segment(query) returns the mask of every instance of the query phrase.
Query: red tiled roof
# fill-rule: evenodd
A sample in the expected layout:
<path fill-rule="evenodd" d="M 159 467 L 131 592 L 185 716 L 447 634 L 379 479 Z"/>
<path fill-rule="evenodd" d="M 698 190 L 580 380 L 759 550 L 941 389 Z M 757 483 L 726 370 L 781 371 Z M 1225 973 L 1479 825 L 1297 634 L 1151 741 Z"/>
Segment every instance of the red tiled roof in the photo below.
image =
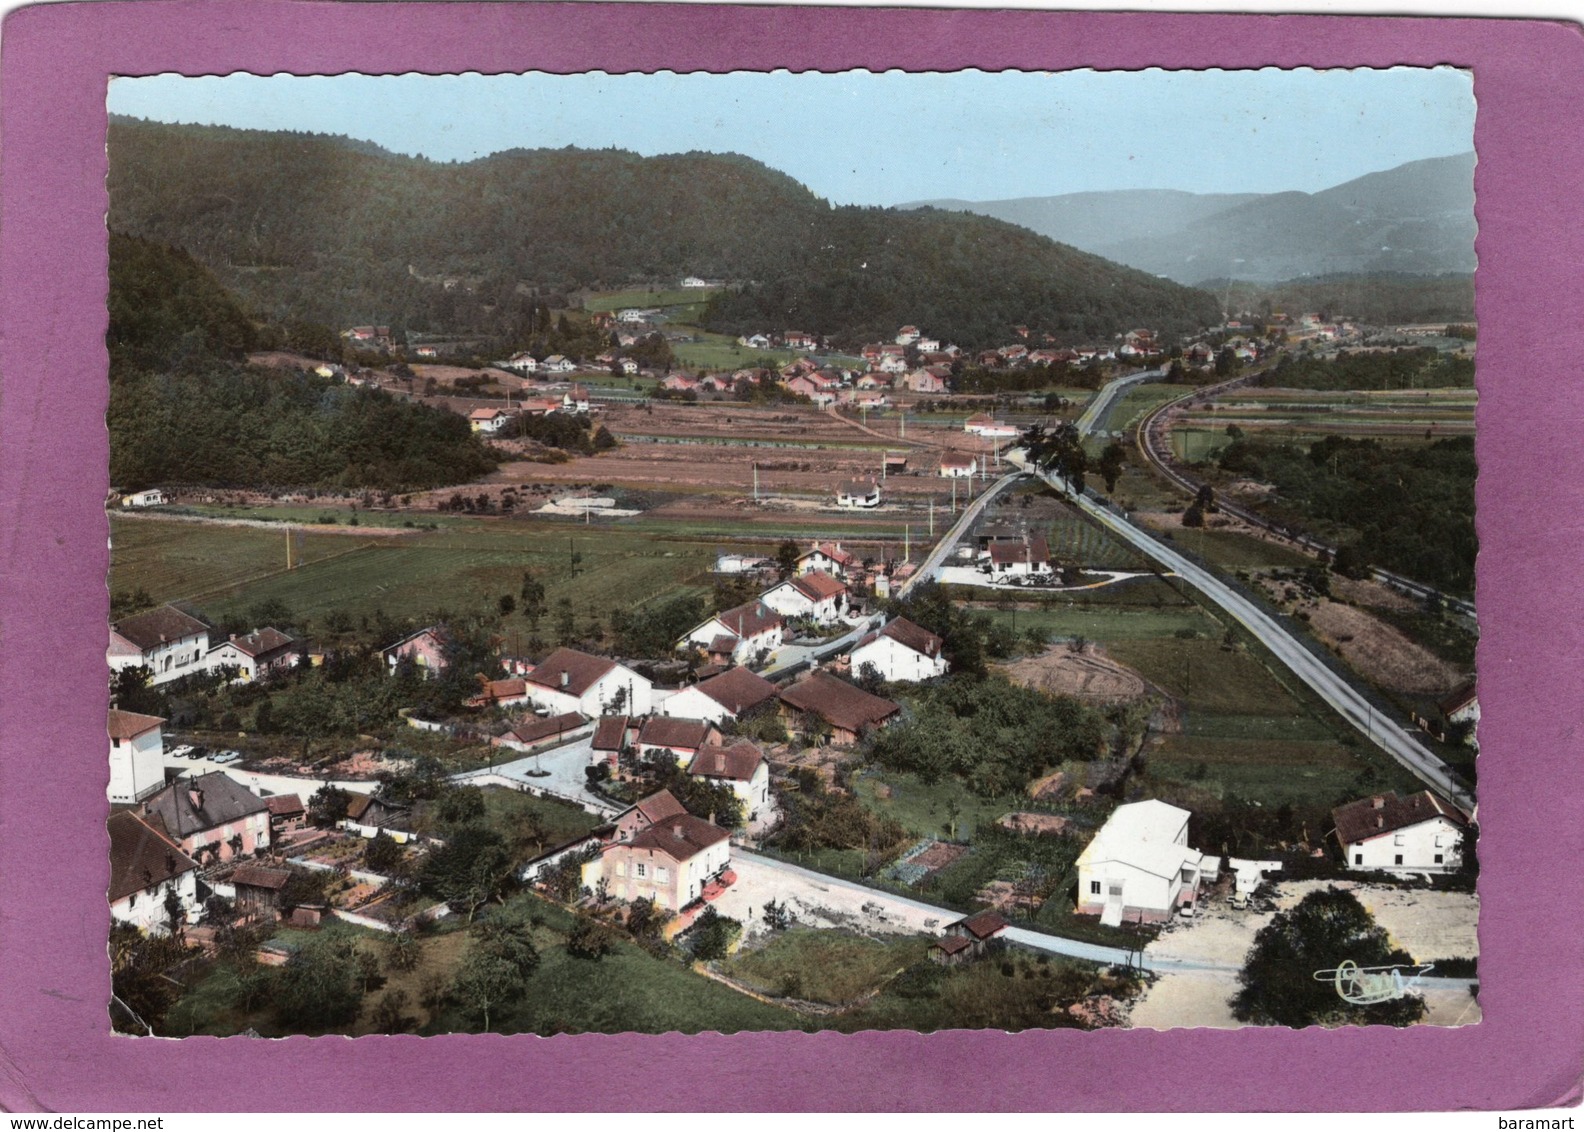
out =
<path fill-rule="evenodd" d="M 686 815 L 687 811 L 676 797 L 667 790 L 662 790 L 637 802 L 634 807 L 642 817 L 653 824 L 678 815 Z"/>
<path fill-rule="evenodd" d="M 996 565 L 1009 565 L 1017 563 L 1035 564 L 1048 562 L 1050 557 L 1046 540 L 1043 535 L 1035 535 L 1026 540 L 1009 540 L 992 542 L 989 548 L 991 560 Z"/>
<path fill-rule="evenodd" d="M 949 956 L 958 954 L 972 946 L 971 941 L 964 936 L 948 935 L 934 941 L 931 945 L 932 949 L 938 949 Z"/>
<path fill-rule="evenodd" d="M 764 760 L 758 747 L 747 741 L 740 741 L 730 747 L 710 746 L 699 749 L 688 769 L 691 775 L 709 778 L 719 778 L 745 782 L 751 781 Z"/>
<path fill-rule="evenodd" d="M 708 650 L 711 654 L 725 654 L 733 652 L 740 642 L 740 638 L 730 634 L 718 634 L 711 640 Z"/>
<path fill-rule="evenodd" d="M 706 743 L 713 726 L 708 721 L 662 716 L 651 716 L 644 720 L 639 731 L 638 744 L 677 750 L 695 751 Z"/>
<path fill-rule="evenodd" d="M 816 540 L 811 546 L 810 550 L 799 556 L 799 560 L 818 554 L 821 554 L 842 566 L 850 565 L 855 559 L 853 554 L 840 548 L 838 544 L 823 544 Z"/>
<path fill-rule="evenodd" d="M 142 650 L 146 651 L 168 642 L 208 632 L 209 626 L 202 621 L 170 605 L 165 606 L 115 622 L 113 628 L 116 633 Z"/>
<path fill-rule="evenodd" d="M 817 672 L 798 683 L 780 691 L 781 701 L 798 710 L 812 712 L 833 726 L 856 733 L 865 727 L 881 722 L 901 710 L 896 703 L 870 694 L 825 672 Z"/>
<path fill-rule="evenodd" d="M 581 727 L 585 721 L 585 717 L 577 712 L 568 712 L 545 718 L 534 716 L 526 717 L 514 727 L 512 733 L 521 743 L 533 743 Z"/>
<path fill-rule="evenodd" d="M 526 678 L 529 683 L 574 696 L 581 696 L 601 678 L 616 666 L 614 661 L 567 648 L 558 648 L 542 660 Z M 563 673 L 567 678 L 565 685 L 561 682 Z"/>
<path fill-rule="evenodd" d="M 134 893 L 143 891 L 198 868 L 197 863 L 182 853 L 178 845 L 130 809 L 111 814 L 106 824 L 111 843 L 110 850 L 111 875 L 108 893 L 110 902 L 114 903 Z"/>
<path fill-rule="evenodd" d="M 233 636 L 230 640 L 222 642 L 216 648 L 229 644 L 250 657 L 257 657 L 278 651 L 296 643 L 294 638 L 272 627 L 266 627 L 249 634 Z"/>
<path fill-rule="evenodd" d="M 1470 683 L 1455 691 L 1438 705 L 1443 714 L 1449 716 L 1466 707 L 1477 699 L 1476 687 L 1475 683 Z"/>
<path fill-rule="evenodd" d="M 988 939 L 1009 926 L 1008 922 L 995 911 L 987 910 L 961 920 L 950 926 L 962 928 L 967 934 L 979 940 Z"/>
<path fill-rule="evenodd" d="M 1459 826 L 1467 826 L 1467 819 L 1459 810 L 1425 790 L 1404 798 L 1390 793 L 1348 803 L 1333 810 L 1332 817 L 1339 840 L 1345 845 L 1361 842 L 1440 817 L 1446 818 Z"/>
<path fill-rule="evenodd" d="M 527 693 L 527 684 L 524 678 L 509 678 L 507 679 L 489 681 L 484 689 L 483 694 L 488 699 L 497 700 L 521 697 Z"/>
<path fill-rule="evenodd" d="M 288 793 L 268 796 L 264 800 L 271 816 L 293 816 L 305 812 L 305 807 L 300 794 Z"/>
<path fill-rule="evenodd" d="M 805 574 L 793 577 L 789 582 L 813 602 L 819 602 L 846 592 L 848 588 L 845 583 L 822 571 L 811 571 Z"/>
<path fill-rule="evenodd" d="M 688 860 L 712 846 L 728 839 L 730 835 L 726 830 L 684 812 L 674 816 L 670 816 L 646 829 L 624 845 L 630 849 L 648 849 L 663 853 L 679 862 Z"/>
<path fill-rule="evenodd" d="M 108 711 L 108 721 L 107 728 L 109 737 L 114 740 L 129 740 L 156 728 L 165 722 L 164 718 L 123 711 L 113 708 Z"/>
<path fill-rule="evenodd" d="M 591 742 L 592 749 L 599 751 L 617 751 L 623 746 L 628 725 L 628 717 L 624 715 L 602 717 L 596 725 Z"/>
<path fill-rule="evenodd" d="M 890 621 L 877 635 L 888 637 L 917 653 L 932 658 L 939 655 L 943 644 L 942 638 L 904 618 L 898 617 Z"/>
<path fill-rule="evenodd" d="M 716 619 L 739 638 L 748 639 L 770 631 L 781 625 L 783 620 L 781 615 L 760 601 L 756 599 L 716 615 Z"/>
<path fill-rule="evenodd" d="M 735 716 L 775 697 L 777 691 L 776 686 L 769 681 L 745 668 L 737 667 L 703 681 L 696 685 L 697 690 L 723 706 Z"/>
<path fill-rule="evenodd" d="M 243 865 L 234 870 L 230 878 L 233 885 L 273 890 L 278 892 L 288 883 L 292 875 L 289 870 L 272 868 L 255 865 Z"/>

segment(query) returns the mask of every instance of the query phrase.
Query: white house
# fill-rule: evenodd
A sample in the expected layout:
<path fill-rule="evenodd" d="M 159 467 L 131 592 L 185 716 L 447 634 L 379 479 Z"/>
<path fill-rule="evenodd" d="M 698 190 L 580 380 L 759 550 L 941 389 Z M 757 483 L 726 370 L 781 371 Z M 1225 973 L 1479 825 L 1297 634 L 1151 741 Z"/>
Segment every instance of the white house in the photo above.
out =
<path fill-rule="evenodd" d="M 707 280 L 694 276 L 690 276 L 683 279 L 681 283 L 682 288 L 689 289 L 707 288 L 711 285 Z"/>
<path fill-rule="evenodd" d="M 807 618 L 822 626 L 834 625 L 846 611 L 850 594 L 845 583 L 826 573 L 813 571 L 794 576 L 766 591 L 760 599 L 767 605 L 789 619 Z"/>
<path fill-rule="evenodd" d="M 1337 837 L 1349 868 L 1362 871 L 1451 872 L 1462 864 L 1462 842 L 1469 821 L 1459 810 L 1426 790 L 1404 798 L 1391 793 L 1347 803 L 1331 813 Z"/>
<path fill-rule="evenodd" d="M 1004 581 L 1021 578 L 1049 577 L 1053 572 L 1047 542 L 1043 535 L 1035 535 L 1019 539 L 993 541 L 988 548 L 988 560 L 993 580 Z"/>
<path fill-rule="evenodd" d="M 688 766 L 688 774 L 709 782 L 727 785 L 742 802 L 749 818 L 769 804 L 769 766 L 758 747 L 743 739 L 730 746 L 708 746 L 699 750 Z"/>
<path fill-rule="evenodd" d="M 532 373 L 537 371 L 539 364 L 532 354 L 524 352 L 515 355 L 505 363 L 506 367 L 526 373 Z"/>
<path fill-rule="evenodd" d="M 801 575 L 816 571 L 823 572 L 844 580 L 849 579 L 849 573 L 859 562 L 852 552 L 845 551 L 839 542 L 823 544 L 816 540 L 809 550 L 799 555 L 796 561 L 796 572 Z"/>
<path fill-rule="evenodd" d="M 920 331 L 916 326 L 908 325 L 900 329 L 894 340 L 895 344 L 906 345 L 917 343 L 920 337 Z"/>
<path fill-rule="evenodd" d="M 579 712 L 592 718 L 612 712 L 646 716 L 652 709 L 652 682 L 627 667 L 609 659 L 566 648 L 558 648 L 548 655 L 524 677 L 528 696 L 537 708 L 552 714 Z"/>
<path fill-rule="evenodd" d="M 110 779 L 107 789 L 107 798 L 112 803 L 131 803 L 140 801 L 164 787 L 162 718 L 121 711 L 113 708 L 109 710 L 107 728 L 110 741 Z"/>
<path fill-rule="evenodd" d="M 939 464 L 939 475 L 946 478 L 971 478 L 979 473 L 979 464 L 977 456 L 955 453 L 949 453 L 941 457 Z"/>
<path fill-rule="evenodd" d="M 724 553 L 717 556 L 715 568 L 715 573 L 733 575 L 756 572 L 772 565 L 772 560 L 766 557 L 735 553 Z"/>
<path fill-rule="evenodd" d="M 881 502 L 881 494 L 879 484 L 872 479 L 859 479 L 845 482 L 838 487 L 836 495 L 837 505 L 844 508 L 867 509 L 878 507 Z"/>
<path fill-rule="evenodd" d="M 1438 704 L 1442 714 L 1449 724 L 1469 726 L 1467 741 L 1469 745 L 1478 748 L 1477 727 L 1480 717 L 1480 712 L 1475 683 L 1470 683 L 1459 689 Z"/>
<path fill-rule="evenodd" d="M 151 489 L 122 496 L 121 505 L 127 508 L 138 508 L 164 505 L 167 501 L 161 489 Z"/>
<path fill-rule="evenodd" d="M 229 639 L 211 648 L 205 656 L 205 666 L 211 670 L 228 666 L 238 669 L 237 682 L 244 682 L 301 664 L 301 646 L 294 638 L 270 626 L 245 635 L 231 634 Z"/>
<path fill-rule="evenodd" d="M 569 373 L 574 371 L 576 367 L 572 361 L 561 355 L 550 355 L 541 364 L 541 370 L 552 373 Z"/>
<path fill-rule="evenodd" d="M 718 725 L 729 719 L 734 720 L 756 707 L 776 701 L 777 689 L 774 684 L 746 668 L 736 667 L 678 691 L 665 700 L 661 710 L 668 716 L 705 720 Z"/>
<path fill-rule="evenodd" d="M 663 716 L 649 716 L 640 724 L 634 745 L 639 757 L 647 757 L 669 751 L 679 766 L 686 768 L 700 749 L 720 742 L 721 734 L 714 724 L 708 720 Z"/>
<path fill-rule="evenodd" d="M 106 661 L 113 672 L 142 665 L 152 672 L 151 683 L 157 685 L 184 677 L 202 669 L 204 657 L 209 649 L 209 625 L 169 604 L 122 620 L 112 625 Z"/>
<path fill-rule="evenodd" d="M 1201 877 L 1211 879 L 1219 873 L 1219 858 L 1209 858 L 1187 845 L 1189 812 L 1154 799 L 1118 807 L 1078 858 L 1078 913 L 1100 915 L 1101 923 L 1114 926 L 1123 922 L 1164 922 L 1180 908 L 1191 915 Z"/>
<path fill-rule="evenodd" d="M 581 384 L 573 384 L 564 394 L 562 402 L 562 411 L 570 413 L 589 413 L 591 409 L 591 402 L 587 388 Z"/>
<path fill-rule="evenodd" d="M 174 892 L 180 904 L 179 917 L 186 922 L 196 918 L 199 908 L 196 885 L 199 867 L 176 843 L 133 811 L 125 810 L 112 814 L 106 823 L 110 839 L 111 876 L 108 891 L 111 915 L 115 921 L 132 924 L 147 934 L 168 933 L 171 919 L 166 904 L 167 893 Z"/>
<path fill-rule="evenodd" d="M 469 412 L 469 424 L 473 432 L 489 435 L 497 435 L 503 431 L 512 418 L 512 414 L 501 408 L 480 408 Z"/>
<path fill-rule="evenodd" d="M 942 653 L 943 639 L 904 618 L 894 618 L 879 631 L 866 635 L 850 654 L 851 673 L 861 676 L 866 666 L 872 666 L 886 682 L 918 682 L 944 675 L 950 666 Z"/>
<path fill-rule="evenodd" d="M 784 640 L 784 625 L 782 616 L 758 599 L 712 616 L 693 629 L 678 642 L 679 649 L 692 646 L 705 650 L 713 657 L 720 656 L 740 665 L 756 661 L 780 648 Z"/>

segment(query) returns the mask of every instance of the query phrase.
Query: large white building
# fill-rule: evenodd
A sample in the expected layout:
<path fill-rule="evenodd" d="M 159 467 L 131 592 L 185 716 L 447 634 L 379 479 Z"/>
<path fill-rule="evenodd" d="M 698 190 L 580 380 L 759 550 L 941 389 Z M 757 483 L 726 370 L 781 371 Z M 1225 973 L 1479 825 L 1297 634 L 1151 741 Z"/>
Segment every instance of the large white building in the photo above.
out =
<path fill-rule="evenodd" d="M 895 618 L 878 631 L 865 636 L 850 654 L 851 673 L 860 678 L 866 667 L 873 667 L 886 682 L 918 682 L 944 675 L 950 666 L 942 653 L 943 639 L 904 618 Z"/>
<path fill-rule="evenodd" d="M 1462 863 L 1462 844 L 1469 821 L 1460 810 L 1425 790 L 1405 798 L 1392 793 L 1377 795 L 1340 806 L 1332 812 L 1336 836 L 1346 857 L 1348 868 L 1362 871 L 1401 871 L 1441 873 L 1458 870 Z"/>
<path fill-rule="evenodd" d="M 163 788 L 163 745 L 161 725 L 164 721 L 157 717 L 110 709 L 107 728 L 110 741 L 110 779 L 107 789 L 107 798 L 112 803 L 131 803 L 141 801 Z"/>
<path fill-rule="evenodd" d="M 151 673 L 151 684 L 159 685 L 204 670 L 204 658 L 209 649 L 209 625 L 169 604 L 155 609 L 113 623 L 106 657 L 112 672 L 139 666 L 147 667 Z"/>
<path fill-rule="evenodd" d="M 637 716 L 650 714 L 652 707 L 652 681 L 610 659 L 567 648 L 558 648 L 548 655 L 524 677 L 527 695 L 536 707 L 551 714 L 575 712 L 594 718 L 613 712 Z"/>
<path fill-rule="evenodd" d="M 760 600 L 785 617 L 794 619 L 805 618 L 823 626 L 832 625 L 839 621 L 848 608 L 849 589 L 843 582 L 824 572 L 812 571 L 791 577 L 766 591 Z"/>
<path fill-rule="evenodd" d="M 185 922 L 196 918 L 198 907 L 196 884 L 199 866 L 153 824 L 128 809 L 112 814 L 108 821 L 111 873 L 108 891 L 111 915 L 117 921 L 131 924 L 148 934 L 163 934 L 169 931 L 170 911 L 166 906 L 167 894 L 174 891 L 179 905 L 176 916 Z"/>
<path fill-rule="evenodd" d="M 703 720 L 719 725 L 727 720 L 733 720 L 761 705 L 775 702 L 778 688 L 769 681 L 745 668 L 736 667 L 678 691 L 666 699 L 661 707 L 663 714 L 674 717 Z"/>
<path fill-rule="evenodd" d="M 1163 922 L 1180 908 L 1192 910 L 1201 878 L 1212 879 L 1219 874 L 1219 858 L 1209 857 L 1187 846 L 1190 812 L 1154 799 L 1118 807 L 1076 861 L 1079 881 L 1077 912 L 1100 916 L 1101 923 L 1114 926 L 1123 922 Z"/>
<path fill-rule="evenodd" d="M 692 646 L 703 650 L 712 657 L 740 665 L 760 662 L 782 646 L 784 639 L 784 621 L 781 615 L 759 599 L 717 614 L 696 626 L 678 642 L 679 649 Z"/>

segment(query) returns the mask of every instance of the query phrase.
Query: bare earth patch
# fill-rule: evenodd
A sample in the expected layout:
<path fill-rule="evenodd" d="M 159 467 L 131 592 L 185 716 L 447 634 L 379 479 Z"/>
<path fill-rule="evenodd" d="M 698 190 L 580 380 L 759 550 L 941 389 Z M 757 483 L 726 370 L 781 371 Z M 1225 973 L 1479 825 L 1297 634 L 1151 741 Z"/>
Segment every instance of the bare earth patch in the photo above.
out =
<path fill-rule="evenodd" d="M 1050 814 L 1023 812 L 1015 812 L 1004 815 L 998 820 L 998 824 L 1015 832 L 1024 833 L 1061 835 L 1065 833 L 1070 823 L 1067 818 Z"/>
<path fill-rule="evenodd" d="M 1419 602 L 1375 580 L 1357 580 L 1334 574 L 1331 579 L 1331 589 L 1336 596 L 1356 605 L 1406 612 L 1419 608 Z"/>
<path fill-rule="evenodd" d="M 1384 685 L 1410 694 L 1441 695 L 1464 677 L 1460 670 L 1414 642 L 1401 632 L 1363 610 L 1337 602 L 1325 601 L 1309 609 L 1311 625 L 1326 644 L 1334 645 L 1349 664 Z"/>
<path fill-rule="evenodd" d="M 1014 684 L 1058 695 L 1066 695 L 1094 703 L 1110 703 L 1136 699 L 1146 694 L 1146 683 L 1137 673 L 1091 649 L 1076 654 L 1067 645 L 1057 645 L 1036 656 L 1022 658 L 999 668 Z"/>

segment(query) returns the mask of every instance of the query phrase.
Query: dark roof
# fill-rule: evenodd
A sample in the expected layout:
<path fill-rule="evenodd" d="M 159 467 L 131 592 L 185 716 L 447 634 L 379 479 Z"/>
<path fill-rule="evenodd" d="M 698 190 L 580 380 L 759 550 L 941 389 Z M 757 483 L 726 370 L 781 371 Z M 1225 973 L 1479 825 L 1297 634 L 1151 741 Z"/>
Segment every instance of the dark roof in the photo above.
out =
<path fill-rule="evenodd" d="M 131 810 L 122 810 L 111 815 L 106 824 L 111 843 L 110 850 L 111 876 L 109 886 L 109 902 L 114 903 L 134 893 L 148 889 L 198 868 L 197 863 L 182 853 L 178 845 Z"/>
<path fill-rule="evenodd" d="M 514 727 L 512 732 L 520 742 L 530 743 L 558 735 L 581 726 L 586 722 L 585 717 L 579 712 L 568 712 L 549 717 L 527 716 Z"/>
<path fill-rule="evenodd" d="M 896 703 L 870 694 L 825 672 L 817 672 L 801 681 L 779 692 L 781 700 L 795 709 L 812 712 L 833 726 L 856 733 L 863 728 L 885 720 L 900 710 Z"/>
<path fill-rule="evenodd" d="M 661 852 L 679 862 L 688 860 L 712 846 L 728 839 L 730 835 L 726 830 L 686 813 L 668 817 L 644 830 L 624 845 L 632 849 L 647 849 Z"/>
<path fill-rule="evenodd" d="M 861 642 L 859 647 L 883 636 L 892 639 L 915 652 L 931 658 L 939 656 L 943 643 L 942 638 L 904 618 L 898 617 L 890 621 L 879 632 L 869 635 Z"/>
<path fill-rule="evenodd" d="M 115 632 L 145 652 L 164 643 L 210 631 L 209 626 L 202 621 L 170 605 L 165 606 L 126 618 L 112 625 Z"/>
<path fill-rule="evenodd" d="M 789 580 L 792 585 L 812 601 L 817 602 L 847 592 L 847 585 L 830 575 L 821 571 L 811 571 L 802 575 L 796 576 Z"/>
<path fill-rule="evenodd" d="M 272 627 L 266 627 L 245 635 L 236 635 L 214 647 L 218 648 L 230 644 L 245 654 L 254 658 L 278 652 L 297 643 L 294 638 Z"/>
<path fill-rule="evenodd" d="M 679 815 L 685 815 L 687 811 L 676 797 L 667 790 L 662 790 L 637 802 L 633 808 L 648 821 L 652 823 L 661 821 L 667 818 Z"/>
<path fill-rule="evenodd" d="M 165 721 L 164 718 L 123 711 L 113 708 L 108 711 L 107 731 L 110 738 L 116 740 L 124 740 L 134 738 L 160 726 Z"/>
<path fill-rule="evenodd" d="M 305 807 L 300 794 L 287 793 L 268 796 L 264 800 L 269 813 L 273 816 L 292 816 L 305 812 Z"/>
<path fill-rule="evenodd" d="M 1453 692 L 1446 698 L 1439 702 L 1438 706 L 1443 714 L 1449 716 L 1466 707 L 1477 699 L 1475 683 L 1471 682 Z"/>
<path fill-rule="evenodd" d="M 750 781 L 764 761 L 761 751 L 752 742 L 740 741 L 730 747 L 708 746 L 700 749 L 690 764 L 688 770 L 691 775 L 710 778 L 720 778 L 746 782 Z"/>
<path fill-rule="evenodd" d="M 809 550 L 799 556 L 799 560 L 810 557 L 816 554 L 821 554 L 839 564 L 844 566 L 850 564 L 854 561 L 854 555 L 850 552 L 843 550 L 839 544 L 831 543 L 823 544 L 816 540 Z"/>
<path fill-rule="evenodd" d="M 521 697 L 526 694 L 527 687 L 525 679 L 519 678 L 510 678 L 502 680 L 491 680 L 480 690 L 483 698 L 495 700 Z"/>
<path fill-rule="evenodd" d="M 426 635 L 432 636 L 437 644 L 444 645 L 450 638 L 449 632 L 445 626 L 430 626 L 418 630 L 406 636 L 393 644 L 382 650 L 382 655 L 391 653 L 411 642 Z"/>
<path fill-rule="evenodd" d="M 734 652 L 741 639 L 731 634 L 717 634 L 711 641 L 707 651 L 712 654 L 724 654 Z"/>
<path fill-rule="evenodd" d="M 624 745 L 626 731 L 628 727 L 628 717 L 624 715 L 618 716 L 604 716 L 598 722 L 593 733 L 591 745 L 593 750 L 618 750 Z"/>
<path fill-rule="evenodd" d="M 723 706 L 735 716 L 775 697 L 777 689 L 771 682 L 743 667 L 736 667 L 696 684 L 697 690 Z"/>
<path fill-rule="evenodd" d="M 781 615 L 756 599 L 715 615 L 716 619 L 739 638 L 750 638 L 779 626 L 783 620 Z"/>
<path fill-rule="evenodd" d="M 292 874 L 290 870 L 270 868 L 257 865 L 244 865 L 237 868 L 232 874 L 230 880 L 233 885 L 274 890 L 279 891 L 288 883 Z"/>
<path fill-rule="evenodd" d="M 159 818 L 167 834 L 179 841 L 193 835 L 268 809 L 264 801 L 222 772 L 217 771 L 190 778 L 181 779 L 152 796 L 144 804 L 144 814 Z"/>
<path fill-rule="evenodd" d="M 558 648 L 542 660 L 525 679 L 530 683 L 574 696 L 581 696 L 600 679 L 616 666 L 614 661 L 568 648 Z M 565 686 L 561 683 L 563 673 L 567 678 Z"/>
<path fill-rule="evenodd" d="M 708 721 L 661 716 L 652 716 L 645 719 L 640 727 L 637 740 L 640 744 L 672 749 L 695 750 L 705 744 L 713 727 Z"/>
<path fill-rule="evenodd" d="M 1048 562 L 1050 557 L 1045 537 L 1041 535 L 1034 535 L 1025 540 L 1009 540 L 992 542 L 989 548 L 991 560 L 997 565 L 1009 565 L 1015 563 L 1041 563 Z"/>
<path fill-rule="evenodd" d="M 960 953 L 972 946 L 971 941 L 964 936 L 948 935 L 934 941 L 931 945 L 932 949 L 938 949 L 949 956 Z"/>
<path fill-rule="evenodd" d="M 1425 790 L 1404 798 L 1392 793 L 1378 795 L 1348 803 L 1333 810 L 1332 817 L 1339 840 L 1344 844 L 1357 843 L 1442 816 L 1460 826 L 1467 825 L 1467 818 L 1453 806 Z"/>
<path fill-rule="evenodd" d="M 988 939 L 1009 926 L 1008 921 L 995 911 L 987 910 L 958 921 L 949 927 L 963 929 L 965 933 L 979 940 Z"/>

